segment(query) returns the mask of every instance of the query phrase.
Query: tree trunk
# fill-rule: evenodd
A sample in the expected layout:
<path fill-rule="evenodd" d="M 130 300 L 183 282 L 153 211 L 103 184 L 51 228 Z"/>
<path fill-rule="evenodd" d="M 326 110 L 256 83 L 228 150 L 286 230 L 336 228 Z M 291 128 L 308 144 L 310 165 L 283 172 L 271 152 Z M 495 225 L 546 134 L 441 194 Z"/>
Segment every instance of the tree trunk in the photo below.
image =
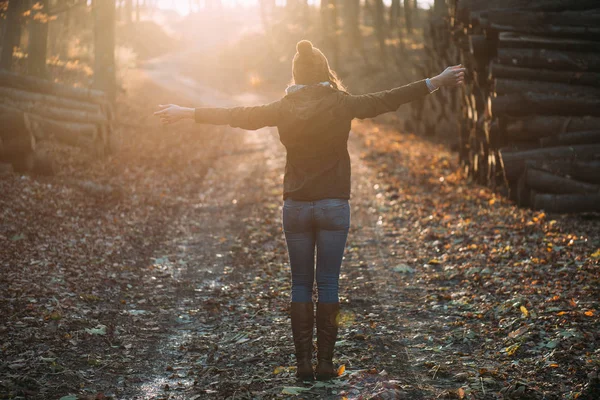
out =
<path fill-rule="evenodd" d="M 33 20 L 29 22 L 30 26 L 29 35 L 29 44 L 27 60 L 27 70 L 29 75 L 41 78 L 47 78 L 46 64 L 48 35 L 48 16 L 49 8 L 48 6 L 49 0 L 42 0 L 40 3 L 42 4 L 42 8 L 37 11 L 33 11 L 34 15 Z"/>
<path fill-rule="evenodd" d="M 384 7 L 383 0 L 375 0 L 375 29 L 380 52 L 380 59 L 383 65 L 387 68 L 387 56 L 385 40 L 385 29 Z"/>
<path fill-rule="evenodd" d="M 22 15 L 24 2 L 20 0 L 10 0 L 8 6 L 6 21 L 5 33 L 3 39 L 2 52 L 0 56 L 0 69 L 10 70 L 12 66 L 13 54 L 14 47 L 19 44 L 21 33 Z"/>
<path fill-rule="evenodd" d="M 547 82 L 567 83 L 600 87 L 600 73 L 581 71 L 559 71 L 547 69 L 540 69 L 528 68 L 492 63 L 490 67 L 490 75 L 495 78 L 504 78 L 530 80 L 537 80 Z"/>
<path fill-rule="evenodd" d="M 69 48 L 71 29 L 72 16 L 72 12 L 70 8 L 67 8 L 64 12 L 63 18 L 63 22 L 59 38 L 60 38 L 59 47 L 59 57 L 66 61 L 69 57 Z"/>
<path fill-rule="evenodd" d="M 103 0 L 94 2 L 94 55 L 95 59 L 94 68 L 94 78 L 93 87 L 104 91 L 107 95 L 110 101 L 114 103 L 116 96 L 116 78 L 115 55 L 115 0 Z"/>
<path fill-rule="evenodd" d="M 413 17 L 411 2 L 410 0 L 404 0 L 403 3 L 403 8 L 405 20 L 405 24 L 408 35 L 412 34 L 412 30 L 413 26 L 412 22 L 412 15 Z"/>
<path fill-rule="evenodd" d="M 527 161 L 532 160 L 586 160 L 590 160 L 600 156 L 600 144 L 596 145 L 588 145 L 570 146 L 546 148 L 521 151 L 513 151 L 505 149 L 500 149 L 500 157 L 502 164 L 505 178 L 507 182 L 515 182 L 524 170 L 526 165 Z"/>
<path fill-rule="evenodd" d="M 491 97 L 492 108 L 491 109 L 493 116 L 502 116 L 509 115 L 513 116 L 537 114 L 560 115 L 585 116 L 585 115 L 596 116 L 600 116 L 600 97 L 578 97 L 574 96 L 568 97 L 558 94 L 551 94 L 528 92 L 514 93 L 502 96 Z"/>
<path fill-rule="evenodd" d="M 596 194 L 565 194 L 561 195 L 549 194 L 534 194 L 534 208 L 543 210 L 547 212 L 566 213 L 596 212 L 600 211 L 600 195 Z"/>
<path fill-rule="evenodd" d="M 133 0 L 125 0 L 124 7 L 125 18 L 124 18 L 126 23 L 130 25 L 133 21 Z"/>
<path fill-rule="evenodd" d="M 337 9 L 335 0 L 321 0 L 320 6 L 323 40 L 325 44 L 326 52 L 327 55 L 331 54 L 332 59 L 330 59 L 334 69 L 340 67 L 339 58 L 339 44 L 337 38 Z"/>
<path fill-rule="evenodd" d="M 390 32 L 392 32 L 396 29 L 398 29 L 398 22 L 400 15 L 400 0 L 392 0 L 391 3 L 390 7 L 389 22 Z"/>
<path fill-rule="evenodd" d="M 584 53 L 539 49 L 524 49 L 498 48 L 498 61 L 502 64 L 532 68 L 543 68 L 564 70 L 585 71 L 600 71 L 600 54 L 592 53 Z"/>

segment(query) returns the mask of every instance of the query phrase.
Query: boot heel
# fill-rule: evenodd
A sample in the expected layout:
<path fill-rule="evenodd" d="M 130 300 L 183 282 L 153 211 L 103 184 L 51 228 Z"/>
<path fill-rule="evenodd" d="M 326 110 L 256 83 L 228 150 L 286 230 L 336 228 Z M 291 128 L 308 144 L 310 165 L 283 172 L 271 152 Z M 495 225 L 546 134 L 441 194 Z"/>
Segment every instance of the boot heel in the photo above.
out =
<path fill-rule="evenodd" d="M 293 339 L 295 350 L 297 370 L 296 377 L 301 380 L 314 380 L 314 375 L 312 363 L 313 345 L 314 311 L 314 306 L 313 302 L 308 303 L 296 302 L 291 302 L 291 320 Z"/>
<path fill-rule="evenodd" d="M 339 302 L 337 303 L 317 303 L 317 313 L 316 317 L 317 331 L 318 363 L 315 372 L 317 380 L 328 380 L 337 376 L 337 372 L 333 365 L 332 359 L 338 331 Z"/>

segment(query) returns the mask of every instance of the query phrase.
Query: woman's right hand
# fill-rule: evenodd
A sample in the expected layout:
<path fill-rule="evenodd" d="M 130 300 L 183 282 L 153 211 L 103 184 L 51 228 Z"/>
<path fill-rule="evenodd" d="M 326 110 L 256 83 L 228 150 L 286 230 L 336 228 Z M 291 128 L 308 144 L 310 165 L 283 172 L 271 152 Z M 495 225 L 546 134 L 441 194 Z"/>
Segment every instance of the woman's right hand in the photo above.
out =
<path fill-rule="evenodd" d="M 437 87 L 440 87 L 444 86 L 449 87 L 459 86 L 464 84 L 464 78 L 466 69 L 460 63 L 459 65 L 451 66 L 447 67 L 443 72 L 435 77 L 431 78 L 431 82 Z"/>
<path fill-rule="evenodd" d="M 154 115 L 158 116 L 164 124 L 168 124 L 176 122 L 182 119 L 194 119 L 194 108 L 189 108 L 183 107 L 173 104 L 169 104 L 167 105 L 158 105 L 162 109 L 154 113 Z"/>

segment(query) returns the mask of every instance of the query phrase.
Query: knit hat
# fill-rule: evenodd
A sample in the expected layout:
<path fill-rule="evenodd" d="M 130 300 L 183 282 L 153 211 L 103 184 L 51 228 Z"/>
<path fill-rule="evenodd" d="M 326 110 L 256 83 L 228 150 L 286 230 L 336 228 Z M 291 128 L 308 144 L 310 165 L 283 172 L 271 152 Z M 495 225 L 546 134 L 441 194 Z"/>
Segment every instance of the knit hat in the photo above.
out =
<path fill-rule="evenodd" d="M 317 48 L 313 47 L 312 43 L 307 40 L 302 40 L 297 43 L 296 47 L 297 51 L 293 59 L 292 68 L 292 73 L 295 84 L 306 85 L 315 84 L 330 80 L 329 65 L 328 61 L 324 54 Z"/>

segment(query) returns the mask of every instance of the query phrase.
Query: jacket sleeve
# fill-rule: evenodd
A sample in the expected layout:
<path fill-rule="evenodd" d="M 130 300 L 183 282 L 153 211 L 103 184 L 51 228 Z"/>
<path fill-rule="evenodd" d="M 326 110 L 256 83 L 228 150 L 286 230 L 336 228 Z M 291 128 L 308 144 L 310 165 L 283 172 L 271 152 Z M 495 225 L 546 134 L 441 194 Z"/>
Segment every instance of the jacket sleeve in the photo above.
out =
<path fill-rule="evenodd" d="M 416 100 L 430 93 L 425 79 L 403 86 L 389 90 L 360 95 L 345 95 L 343 99 L 345 111 L 350 114 L 351 118 L 357 118 L 361 119 L 374 117 L 381 114 L 397 110 L 400 105 Z"/>
<path fill-rule="evenodd" d="M 220 125 L 228 125 L 248 130 L 255 130 L 267 126 L 274 126 L 278 125 L 281 104 L 280 100 L 275 102 L 259 106 L 249 107 L 217 108 L 203 107 L 195 109 L 194 118 L 197 123 Z"/>

